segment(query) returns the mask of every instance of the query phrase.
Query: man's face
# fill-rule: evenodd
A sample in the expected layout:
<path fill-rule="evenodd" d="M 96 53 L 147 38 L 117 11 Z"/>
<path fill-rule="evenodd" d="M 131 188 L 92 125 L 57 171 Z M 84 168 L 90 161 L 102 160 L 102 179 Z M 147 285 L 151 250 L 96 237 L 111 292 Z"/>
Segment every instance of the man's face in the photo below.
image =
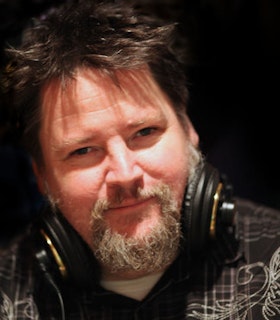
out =
<path fill-rule="evenodd" d="M 36 169 L 38 181 L 42 189 L 47 185 L 47 192 L 67 219 L 89 245 L 94 248 L 93 230 L 99 228 L 98 220 L 103 219 L 103 224 L 112 233 L 120 235 L 127 239 L 143 239 L 153 231 L 162 219 L 162 204 L 157 194 L 167 186 L 171 194 L 172 204 L 179 213 L 189 172 L 189 143 L 197 146 L 197 136 L 191 125 L 185 130 L 175 114 L 168 99 L 160 90 L 146 71 L 128 71 L 118 74 L 119 87 L 110 79 L 88 69 L 78 71 L 76 80 L 70 82 L 63 89 L 58 81 L 53 81 L 45 87 L 42 93 L 42 122 L 40 136 L 44 165 Z"/>

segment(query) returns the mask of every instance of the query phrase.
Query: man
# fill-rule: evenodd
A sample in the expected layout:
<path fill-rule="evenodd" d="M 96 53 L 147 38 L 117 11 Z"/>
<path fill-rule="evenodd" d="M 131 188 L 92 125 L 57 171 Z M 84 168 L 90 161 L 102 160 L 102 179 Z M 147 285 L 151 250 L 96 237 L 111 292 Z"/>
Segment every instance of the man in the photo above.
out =
<path fill-rule="evenodd" d="M 21 47 L 9 50 L 11 62 L 6 69 L 3 84 L 11 114 L 16 115 L 17 130 L 21 133 L 24 144 L 31 155 L 39 189 L 46 197 L 48 205 L 40 217 L 2 255 L 0 265 L 0 319 L 276 319 L 280 316 L 278 270 L 280 218 L 279 212 L 238 199 L 232 200 L 228 194 L 226 182 L 219 178 L 216 170 L 206 163 L 199 151 L 199 138 L 186 112 L 188 94 L 183 69 L 171 46 L 174 25 L 162 25 L 157 19 L 138 13 L 125 3 L 95 3 L 91 1 L 83 1 L 52 10 L 34 22 L 34 26 L 25 31 Z"/>

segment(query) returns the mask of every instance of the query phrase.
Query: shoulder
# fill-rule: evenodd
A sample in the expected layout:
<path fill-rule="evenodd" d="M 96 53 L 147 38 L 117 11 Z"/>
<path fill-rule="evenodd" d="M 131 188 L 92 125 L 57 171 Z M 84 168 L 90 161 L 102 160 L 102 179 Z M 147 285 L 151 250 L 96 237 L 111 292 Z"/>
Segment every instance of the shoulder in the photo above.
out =
<path fill-rule="evenodd" d="M 240 198 L 236 198 L 235 200 L 238 213 L 242 218 L 243 219 L 264 219 L 271 218 L 280 221 L 280 209 L 272 208 L 260 203 L 258 203 L 245 199 Z"/>
<path fill-rule="evenodd" d="M 33 269 L 33 245 L 28 234 L 28 230 L 23 231 L 25 232 L 13 239 L 7 244 L 0 248 L 0 274 L 1 288 L 2 290 L 6 283 L 10 286 L 11 282 L 22 282 L 22 279 L 26 279 L 27 274 Z"/>
<path fill-rule="evenodd" d="M 32 249 L 31 244 L 26 235 L 24 234 L 11 241 L 8 246 L 2 247 L 0 250 L 0 319 L 9 319 L 13 315 L 24 313 L 29 313 L 35 315 L 37 314 L 37 308 L 35 303 L 33 300 L 33 293 L 36 282 L 33 266 Z M 24 319 L 30 319 L 27 315 Z"/>
<path fill-rule="evenodd" d="M 252 238 L 258 234 L 260 238 L 279 238 L 280 234 L 280 210 L 247 200 L 241 199 L 236 199 L 237 217 L 237 225 L 239 229 L 240 236 L 248 237 Z"/>
<path fill-rule="evenodd" d="M 13 280 L 11 279 L 20 277 L 21 271 L 25 270 L 24 264 L 30 262 L 30 255 L 26 252 L 28 252 L 27 247 L 26 249 L 27 239 L 25 233 L 24 233 L 11 240 L 8 244 L 5 245 L 0 248 L 0 279 L 2 279 L 1 284 L 3 284 L 5 279 Z M 31 250 L 30 253 L 31 255 Z"/>
<path fill-rule="evenodd" d="M 218 245 L 222 245 L 221 241 L 216 244 L 214 255 L 211 250 L 205 265 L 201 265 L 203 269 L 194 266 L 195 277 L 194 282 L 196 286 L 189 298 L 189 303 L 187 307 L 187 319 L 250 319 L 279 319 L 280 314 L 279 305 L 280 270 L 280 211 L 257 203 L 241 199 L 236 199 L 237 216 L 236 223 L 236 232 L 238 240 L 238 252 L 234 258 L 226 261 L 221 268 L 212 262 L 214 257 L 216 259 Z"/>
<path fill-rule="evenodd" d="M 274 209 L 258 203 L 242 199 L 236 199 L 237 215 L 237 231 L 244 254 L 250 262 L 257 261 L 269 261 L 280 249 L 280 210 Z"/>

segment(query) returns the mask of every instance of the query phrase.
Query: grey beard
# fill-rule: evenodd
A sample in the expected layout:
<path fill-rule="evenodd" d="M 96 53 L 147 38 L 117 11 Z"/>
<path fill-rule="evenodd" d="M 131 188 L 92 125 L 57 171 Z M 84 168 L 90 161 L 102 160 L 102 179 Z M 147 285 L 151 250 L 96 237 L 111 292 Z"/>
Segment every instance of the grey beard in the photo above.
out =
<path fill-rule="evenodd" d="M 165 185 L 160 185 L 145 193 L 142 189 L 138 189 L 138 198 L 146 198 L 152 196 L 156 197 L 161 208 L 162 215 L 158 224 L 151 231 L 148 235 L 141 237 L 127 237 L 116 232 L 112 232 L 105 222 L 102 218 L 102 213 L 109 204 L 105 201 L 101 200 L 97 202 L 92 212 L 91 226 L 92 232 L 92 248 L 95 256 L 99 263 L 109 269 L 111 273 L 136 271 L 149 273 L 161 270 L 171 264 L 178 254 L 181 236 L 180 211 L 172 198 L 170 188 Z"/>

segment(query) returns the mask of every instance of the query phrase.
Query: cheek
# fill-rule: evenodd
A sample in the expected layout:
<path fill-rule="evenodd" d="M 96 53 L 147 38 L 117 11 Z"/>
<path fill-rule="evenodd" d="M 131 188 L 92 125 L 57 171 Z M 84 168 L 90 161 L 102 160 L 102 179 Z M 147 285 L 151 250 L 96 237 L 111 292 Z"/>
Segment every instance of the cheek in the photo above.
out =
<path fill-rule="evenodd" d="M 145 170 L 148 174 L 150 176 L 157 180 L 155 183 L 160 182 L 164 183 L 170 186 L 178 203 L 181 203 L 182 199 L 185 189 L 188 176 L 188 159 L 186 151 L 186 143 L 176 143 L 170 144 L 166 147 L 159 148 L 150 154 L 150 157 L 147 157 L 146 166 Z"/>
<path fill-rule="evenodd" d="M 101 197 L 100 192 L 103 181 L 101 177 L 97 177 L 96 174 L 92 173 L 91 170 L 85 170 L 87 171 L 78 172 L 74 174 L 69 174 L 67 178 L 65 178 L 63 185 L 64 195 L 66 199 L 69 199 L 70 204 L 75 205 L 75 207 L 82 208 L 87 211 L 91 210 L 93 205 L 97 199 Z"/>
<path fill-rule="evenodd" d="M 181 202 L 184 193 L 188 175 L 187 164 L 186 156 L 185 158 L 182 154 L 174 154 L 174 152 L 172 156 L 169 152 L 169 154 L 165 155 L 166 163 L 164 167 L 163 166 L 162 178 L 163 182 L 169 185 L 173 191 L 177 201 Z"/>
<path fill-rule="evenodd" d="M 86 242 L 89 242 L 90 236 L 90 230 L 89 226 L 90 218 L 90 213 L 93 205 L 99 197 L 98 193 L 101 179 L 97 177 L 94 173 L 89 170 L 84 170 L 86 171 L 73 172 L 61 175 L 54 176 L 48 179 L 52 196 L 59 201 L 58 207 L 63 213 L 65 217 L 76 230 L 83 237 Z"/>

